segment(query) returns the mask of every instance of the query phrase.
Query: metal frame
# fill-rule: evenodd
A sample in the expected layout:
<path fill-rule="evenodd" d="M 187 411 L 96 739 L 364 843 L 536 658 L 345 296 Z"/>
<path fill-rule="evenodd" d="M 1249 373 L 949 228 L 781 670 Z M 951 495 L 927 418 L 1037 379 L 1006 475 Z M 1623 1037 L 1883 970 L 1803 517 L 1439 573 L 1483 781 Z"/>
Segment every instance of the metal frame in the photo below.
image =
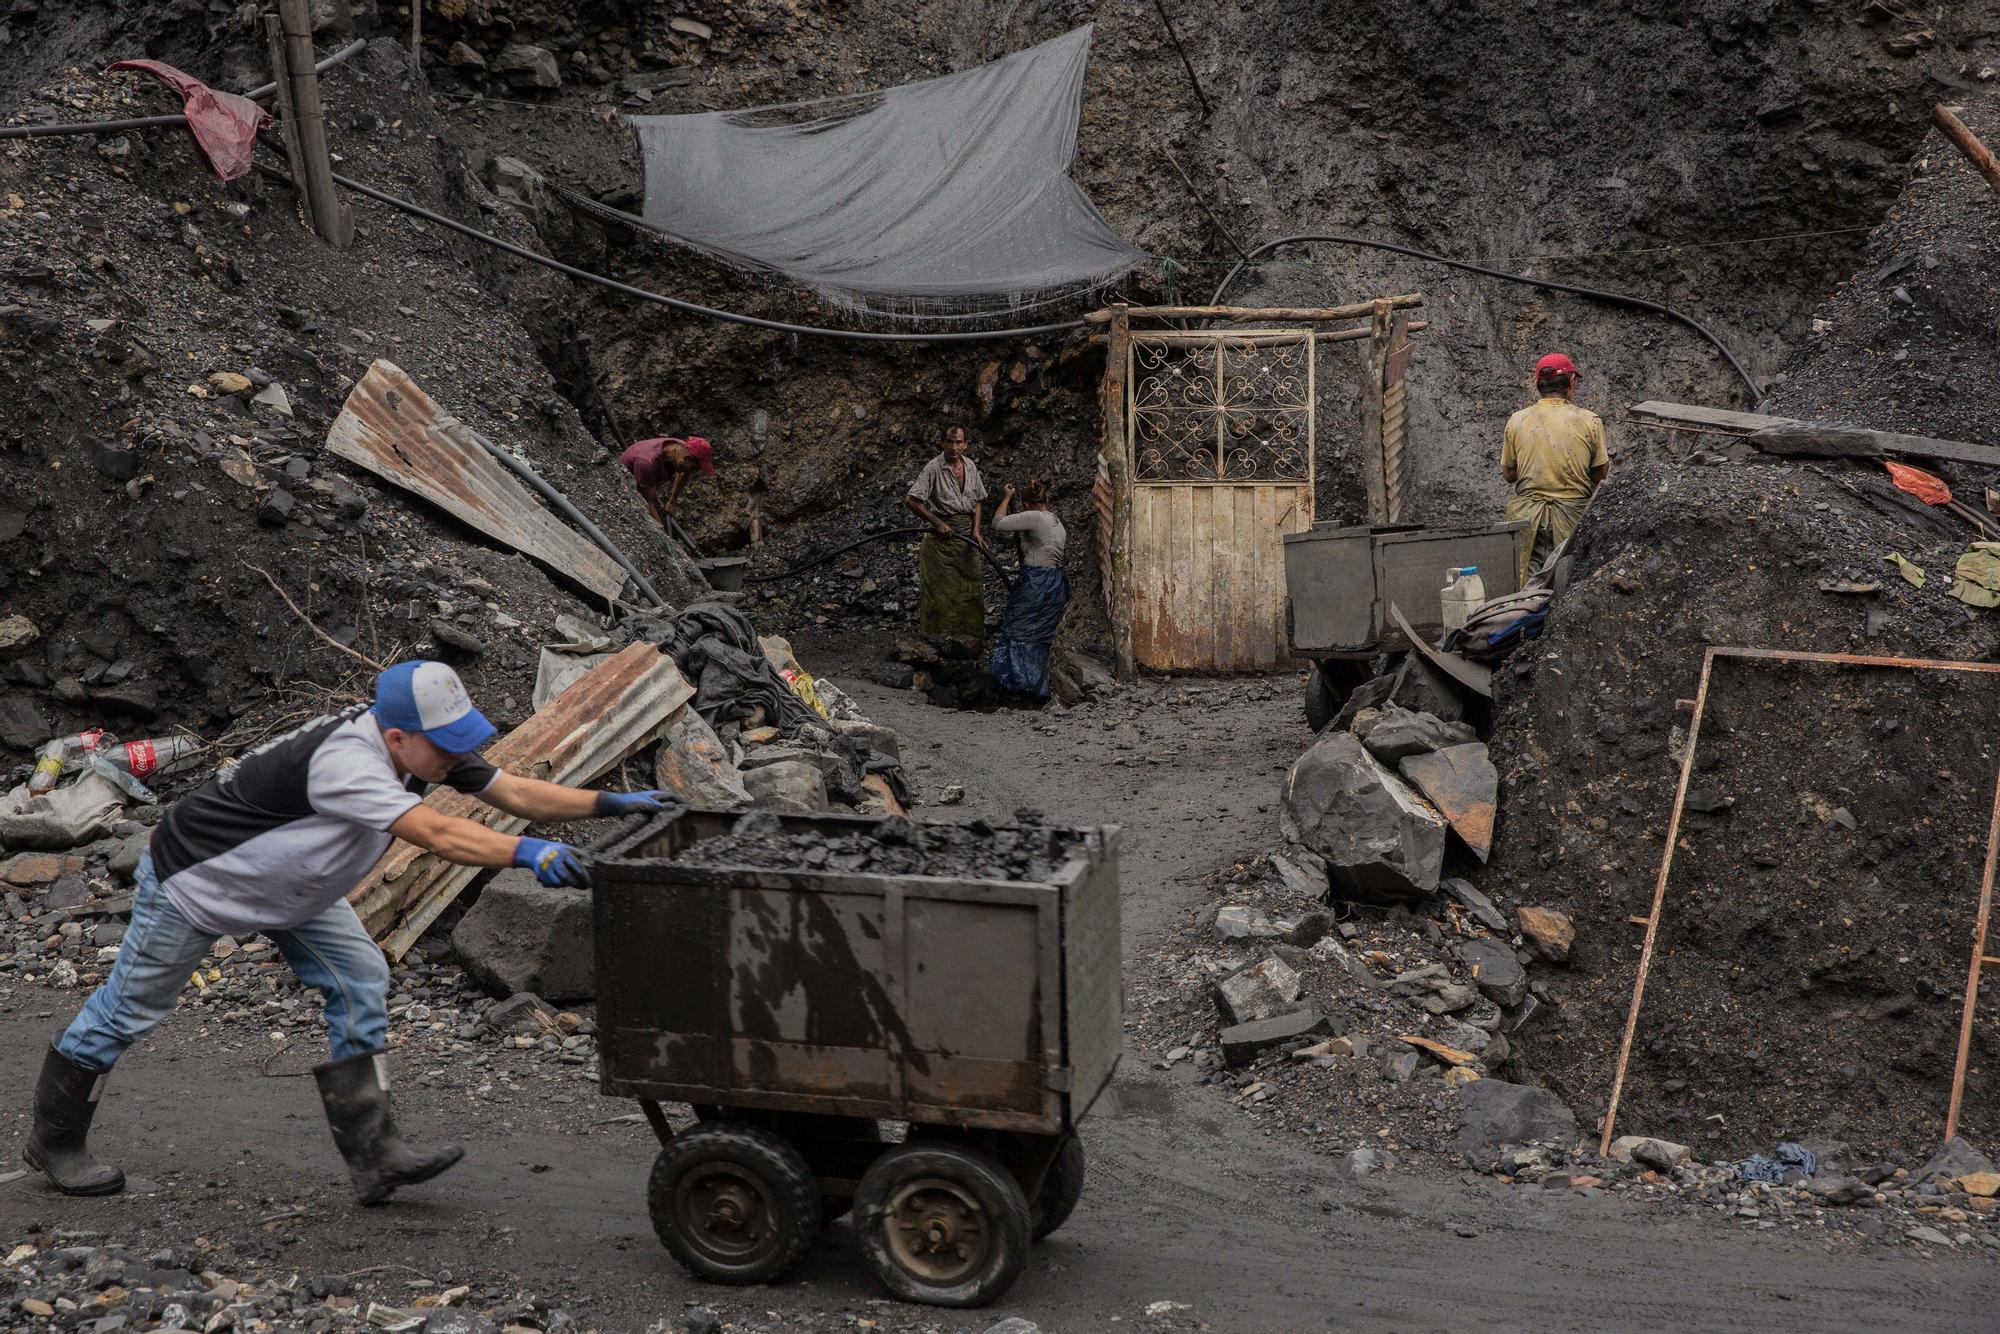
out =
<path fill-rule="evenodd" d="M 1882 656 L 1803 652 L 1754 648 L 1713 646 L 1706 649 L 1654 895 L 1600 1141 L 1599 1154 L 1608 1156 L 1655 944 L 1715 661 L 1719 658 L 1753 661 L 1823 664 L 2000 675 L 2000 664 Z M 1956 1134 L 1982 967 L 1986 964 L 2000 965 L 2000 958 L 1986 954 L 1996 868 L 1996 853 L 2000 851 L 2000 773 L 1996 773 L 1994 795 L 1957 1051 L 1944 1135 L 1947 1140 Z"/>

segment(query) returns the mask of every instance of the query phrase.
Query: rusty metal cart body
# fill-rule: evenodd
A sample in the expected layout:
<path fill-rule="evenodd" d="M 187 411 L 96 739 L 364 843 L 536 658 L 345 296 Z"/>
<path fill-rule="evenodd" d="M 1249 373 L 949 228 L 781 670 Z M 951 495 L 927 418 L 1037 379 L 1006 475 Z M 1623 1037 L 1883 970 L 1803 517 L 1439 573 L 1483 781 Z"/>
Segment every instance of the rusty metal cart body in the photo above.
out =
<path fill-rule="evenodd" d="M 1399 608 L 1427 643 L 1443 634 L 1440 592 L 1448 568 L 1478 567 L 1489 600 L 1518 591 L 1518 552 L 1533 536 L 1525 522 L 1506 522 L 1488 525 L 1437 527 L 1406 525 L 1344 527 L 1324 522 L 1285 537 L 1286 627 L 1288 652 L 1315 664 L 1307 684 L 1306 713 L 1317 731 L 1339 710 L 1348 692 L 1368 676 L 1368 665 L 1379 655 L 1411 647 L 1393 621 L 1390 608 Z"/>
<path fill-rule="evenodd" d="M 1075 1127 L 1111 1078 L 1122 1048 L 1116 827 L 1057 832 L 1067 844 L 1056 874 L 1042 882 L 693 866 L 672 859 L 692 843 L 732 831 L 739 814 L 687 809 L 622 835 L 595 854 L 593 911 L 602 1092 L 639 1100 L 663 1145 L 649 1185 L 649 1207 L 663 1242 L 697 1276 L 725 1282 L 768 1282 L 800 1259 L 823 1223 L 852 1203 L 865 1254 L 893 1294 L 943 1305 L 990 1302 L 1017 1275 L 1027 1244 L 1059 1226 L 1081 1190 L 1083 1163 Z M 874 819 L 782 815 L 785 831 L 846 835 L 874 830 Z M 675 1134 L 660 1102 L 692 1104 L 700 1123 Z M 904 1143 L 883 1142 L 880 1122 L 907 1124 Z"/>

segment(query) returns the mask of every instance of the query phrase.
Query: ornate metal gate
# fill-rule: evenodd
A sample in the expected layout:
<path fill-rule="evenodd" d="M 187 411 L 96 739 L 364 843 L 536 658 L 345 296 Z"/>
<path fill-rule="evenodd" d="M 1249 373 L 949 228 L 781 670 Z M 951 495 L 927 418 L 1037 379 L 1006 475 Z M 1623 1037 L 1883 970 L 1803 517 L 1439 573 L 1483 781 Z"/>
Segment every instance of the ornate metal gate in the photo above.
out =
<path fill-rule="evenodd" d="M 1134 482 L 1311 483 L 1313 471 L 1315 345 L 1310 330 L 1263 335 L 1239 333 L 1133 333 L 1130 339 L 1128 430 Z"/>

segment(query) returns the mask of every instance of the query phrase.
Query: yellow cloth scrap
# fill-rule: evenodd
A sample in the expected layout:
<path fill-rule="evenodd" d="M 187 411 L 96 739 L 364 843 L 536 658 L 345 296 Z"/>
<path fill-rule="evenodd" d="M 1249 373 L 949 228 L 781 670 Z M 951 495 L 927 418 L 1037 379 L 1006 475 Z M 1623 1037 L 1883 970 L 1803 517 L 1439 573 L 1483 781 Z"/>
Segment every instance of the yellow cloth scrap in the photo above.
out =
<path fill-rule="evenodd" d="M 1971 543 L 1967 551 L 1958 558 L 1954 571 L 1955 577 L 1950 595 L 1973 606 L 1992 608 L 2000 605 L 2000 542 L 1981 541 Z"/>
<path fill-rule="evenodd" d="M 1895 565 L 1904 579 L 1915 587 L 1922 588 L 1925 584 L 1927 576 L 1923 568 L 1916 565 L 1896 551 L 1885 555 L 1885 560 Z"/>

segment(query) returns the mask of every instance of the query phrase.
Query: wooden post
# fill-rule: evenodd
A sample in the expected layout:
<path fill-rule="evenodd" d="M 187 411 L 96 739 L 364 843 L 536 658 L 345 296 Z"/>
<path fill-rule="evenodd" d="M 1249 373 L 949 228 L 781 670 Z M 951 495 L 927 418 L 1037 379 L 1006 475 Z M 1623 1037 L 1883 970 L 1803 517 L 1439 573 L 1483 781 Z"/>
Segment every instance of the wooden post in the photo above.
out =
<path fill-rule="evenodd" d="M 279 0 L 279 16 L 283 27 L 292 106 L 303 169 L 302 186 L 316 233 L 329 243 L 343 250 L 352 244 L 353 228 L 351 209 L 338 195 L 332 178 L 307 0 Z"/>
<path fill-rule="evenodd" d="M 415 70 L 421 73 L 421 61 L 420 54 L 422 35 L 422 0 L 410 0 L 411 19 L 410 50 L 412 65 Z"/>
<path fill-rule="evenodd" d="M 1383 525 L 1392 522 L 1388 478 L 1385 467 L 1384 434 L 1384 379 L 1391 335 L 1390 307 L 1385 303 L 1374 309 L 1364 368 L 1360 409 L 1362 469 L 1365 487 L 1368 525 Z"/>
<path fill-rule="evenodd" d="M 1953 113 L 1941 104 L 1934 106 L 1934 122 L 1986 180 L 1996 193 L 2000 193 L 2000 163 L 1982 141 Z"/>
<path fill-rule="evenodd" d="M 300 211 L 307 224 L 311 226 L 312 212 L 304 184 L 307 178 L 303 155 L 297 135 L 298 122 L 292 99 L 289 66 L 281 21 L 276 14 L 265 14 L 263 18 L 267 46 L 273 69 L 274 91 L 273 100 L 277 123 L 283 143 Z"/>
<path fill-rule="evenodd" d="M 1129 321 L 1123 310 L 1112 310 L 1106 369 L 1101 383 L 1103 433 L 1101 451 L 1110 482 L 1110 577 L 1107 590 L 1115 669 L 1119 679 L 1129 679 L 1136 673 L 1133 648 L 1130 534 L 1132 499 L 1132 483 L 1127 446 L 1127 387 L 1129 352 Z"/>
<path fill-rule="evenodd" d="M 1393 315 L 1383 365 L 1382 414 L 1382 443 L 1386 506 L 1390 524 L 1408 521 L 1407 489 L 1409 476 L 1406 368 L 1409 360 L 1408 315 L 1400 311 Z"/>

